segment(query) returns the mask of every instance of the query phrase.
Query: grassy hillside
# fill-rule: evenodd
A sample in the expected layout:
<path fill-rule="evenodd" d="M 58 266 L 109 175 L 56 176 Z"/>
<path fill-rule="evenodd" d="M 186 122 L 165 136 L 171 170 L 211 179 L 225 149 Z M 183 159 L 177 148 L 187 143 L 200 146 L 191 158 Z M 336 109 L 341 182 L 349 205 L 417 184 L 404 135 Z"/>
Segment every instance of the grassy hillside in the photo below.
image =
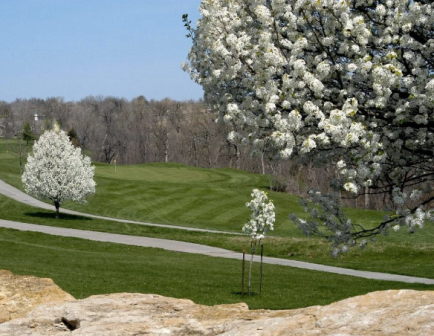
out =
<path fill-rule="evenodd" d="M 65 203 L 62 207 L 89 213 L 134 220 L 228 231 L 239 232 L 250 215 L 245 203 L 251 199 L 250 193 L 253 188 L 267 190 L 269 183 L 266 176 L 232 169 L 205 169 L 175 164 L 159 163 L 129 166 L 117 166 L 97 163 L 95 173 L 95 179 L 97 183 L 96 194 L 89 199 L 87 205 L 81 205 L 70 202 Z M 301 233 L 288 218 L 289 213 L 304 214 L 298 203 L 297 197 L 283 193 L 269 192 L 269 198 L 273 200 L 276 206 L 276 222 L 274 235 L 285 237 L 301 237 Z M 19 176 L 19 167 L 17 158 L 6 152 L 7 148 L 4 140 L 0 140 L 0 178 L 13 185 L 22 188 Z M 382 214 L 375 211 L 357 210 L 353 217 L 357 217 L 364 225 L 369 226 L 382 218 Z"/>
<path fill-rule="evenodd" d="M 65 207 L 85 212 L 86 211 L 112 217 L 179 225 L 228 231 L 239 232 L 242 226 L 249 216 L 249 212 L 244 204 L 251 198 L 250 193 L 253 188 L 266 189 L 267 181 L 266 177 L 230 169 L 221 169 L 209 170 L 172 164 L 156 164 L 117 167 L 116 174 L 113 166 L 97 164 L 96 169 L 97 193 L 91 198 L 86 206 L 68 203 Z M 269 196 L 277 205 L 277 219 L 275 234 L 282 236 L 300 235 L 287 218 L 288 208 L 292 211 L 300 211 L 295 197 L 288 195 L 269 192 Z"/>
<path fill-rule="evenodd" d="M 18 140 L 8 140 L 0 138 L 0 178 L 10 184 L 16 186 L 14 187 L 22 188 L 20 176 L 20 168 L 19 159 L 14 151 L 18 145 Z"/>
<path fill-rule="evenodd" d="M 249 213 L 244 204 L 250 199 L 251 189 L 255 187 L 265 189 L 269 186 L 266 177 L 230 169 L 203 169 L 175 164 L 156 163 L 144 165 L 115 167 L 112 165 L 96 164 L 97 193 L 89 201 L 88 205 L 66 204 L 67 207 L 85 212 L 121 218 L 223 230 L 239 233 L 244 222 L 248 219 Z M 287 217 L 290 212 L 303 213 L 295 197 L 287 194 L 270 192 L 269 195 L 276 203 L 277 217 L 276 229 L 272 234 L 275 238 L 268 238 L 265 242 L 265 254 L 271 256 L 296 259 L 358 269 L 377 271 L 434 278 L 434 271 L 430 265 L 434 254 L 434 226 L 429 224 L 423 229 L 410 236 L 404 230 L 387 237 L 378 237 L 381 243 L 369 245 L 365 252 L 356 249 L 349 254 L 336 259 L 329 258 L 329 245 L 321 239 L 304 237 Z M 0 218 L 38 224 L 69 227 L 135 235 L 139 235 L 194 242 L 240 251 L 243 245 L 249 246 L 248 237 L 195 233 L 176 230 L 146 227 L 64 215 L 61 221 L 54 220 L 52 212 L 32 208 L 0 196 Z M 0 178 L 16 186 L 21 188 L 18 159 L 11 155 L 5 140 L 0 140 Z M 348 209 L 354 219 L 368 226 L 381 219 L 383 213 L 356 209 Z"/>

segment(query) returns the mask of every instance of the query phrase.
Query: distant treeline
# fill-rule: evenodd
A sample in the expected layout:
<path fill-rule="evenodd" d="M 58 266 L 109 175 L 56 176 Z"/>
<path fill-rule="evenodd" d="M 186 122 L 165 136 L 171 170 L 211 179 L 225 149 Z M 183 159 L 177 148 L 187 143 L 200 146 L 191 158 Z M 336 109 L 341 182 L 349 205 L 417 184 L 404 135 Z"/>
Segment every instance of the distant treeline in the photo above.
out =
<path fill-rule="evenodd" d="M 136 164 L 152 162 L 175 162 L 209 168 L 231 167 L 260 172 L 263 168 L 258 166 L 258 160 L 250 158 L 248 154 L 227 141 L 228 126 L 214 122 L 218 115 L 207 108 L 203 101 L 175 101 L 167 98 L 160 101 L 148 100 L 142 96 L 129 100 L 114 97 L 90 96 L 76 102 L 65 101 L 61 98 L 35 99 L 18 99 L 11 103 L 0 102 L 0 121 L 2 136 L 8 138 L 20 136 L 24 127 L 29 124 L 36 137 L 45 130 L 53 128 L 54 122 L 71 135 L 75 144 L 89 151 L 95 161 L 111 163 L 116 159 L 118 164 Z"/>
<path fill-rule="evenodd" d="M 269 159 L 266 153 L 252 158 L 249 149 L 232 144 L 227 139 L 227 135 L 231 130 L 228 125 L 216 122 L 217 113 L 208 108 L 204 101 L 176 101 L 168 98 L 161 100 L 148 100 L 143 96 L 128 100 L 114 97 L 90 96 L 76 102 L 65 101 L 61 98 L 33 99 L 18 99 L 11 103 L 0 101 L 0 135 L 6 138 L 22 137 L 24 129 L 25 138 L 29 139 L 29 128 L 36 139 L 44 130 L 51 129 L 55 122 L 69 134 L 72 142 L 91 154 L 93 161 L 122 164 L 136 164 L 154 162 L 174 162 L 208 168 L 237 168 L 256 173 L 268 174 L 270 183 L 269 187 L 274 190 L 291 192 L 303 196 L 309 188 L 327 190 L 332 179 L 337 177 L 334 167 L 316 167 L 312 160 L 297 160 L 278 162 Z M 370 207 L 383 203 L 378 200 L 360 198 L 356 200 L 343 200 L 348 206 Z"/>

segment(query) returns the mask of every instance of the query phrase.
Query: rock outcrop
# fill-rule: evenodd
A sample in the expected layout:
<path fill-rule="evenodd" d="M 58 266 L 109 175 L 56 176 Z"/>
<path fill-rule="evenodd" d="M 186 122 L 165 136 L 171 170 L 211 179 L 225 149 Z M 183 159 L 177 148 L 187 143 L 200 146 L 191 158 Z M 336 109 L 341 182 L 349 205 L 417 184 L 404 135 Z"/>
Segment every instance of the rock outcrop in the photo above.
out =
<path fill-rule="evenodd" d="M 65 292 L 50 279 L 44 278 L 39 278 L 31 276 L 17 276 L 6 270 L 0 270 L 0 323 L 24 316 L 31 311 L 37 306 L 44 303 L 70 301 L 75 299 L 71 295 Z"/>
<path fill-rule="evenodd" d="M 434 291 L 392 290 L 372 293 L 340 301 L 327 306 L 317 306 L 300 309 L 276 311 L 266 310 L 249 310 L 246 304 L 219 305 L 211 307 L 196 304 L 189 300 L 168 298 L 159 295 L 126 293 L 94 296 L 81 300 L 43 304 L 38 306 L 24 318 L 19 318 L 0 324 L 0 336 L 25 335 L 39 336 L 76 335 L 97 336 L 134 335 L 195 335 L 254 336 L 258 335 L 269 336 L 274 335 L 321 336 L 325 335 L 344 336 L 381 336 L 385 335 L 404 336 L 425 336 L 434 335 Z"/>

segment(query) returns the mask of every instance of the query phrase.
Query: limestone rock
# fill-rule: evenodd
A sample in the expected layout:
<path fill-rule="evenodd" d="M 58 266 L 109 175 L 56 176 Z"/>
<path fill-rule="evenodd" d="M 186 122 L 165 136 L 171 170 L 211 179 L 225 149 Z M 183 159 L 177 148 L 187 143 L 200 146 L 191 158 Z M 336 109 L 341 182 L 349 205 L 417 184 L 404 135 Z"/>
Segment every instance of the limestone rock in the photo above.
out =
<path fill-rule="evenodd" d="M 400 336 L 423 336 L 434 335 L 434 292 L 428 291 L 421 292 L 409 290 L 395 290 L 372 293 L 340 301 L 327 306 L 316 306 L 302 309 L 275 311 L 267 310 L 249 310 L 246 304 L 220 305 L 211 307 L 195 304 L 189 300 L 175 299 L 149 294 L 135 294 L 127 293 L 91 296 L 87 299 L 67 302 L 59 304 L 52 303 L 40 305 L 24 318 L 20 318 L 0 324 L 0 336 L 24 335 L 43 336 L 71 335 L 102 336 L 154 335 L 177 336 L 185 335 L 264 336 L 278 335 L 317 336 L 352 336 L 356 335 L 377 336 L 389 335 Z"/>
<path fill-rule="evenodd" d="M 75 300 L 72 296 L 61 289 L 50 279 L 39 278 L 31 276 L 21 276 L 15 275 L 8 271 L 0 270 L 0 323 L 16 318 L 25 316 L 37 306 L 42 303 L 55 302 L 61 302 Z"/>

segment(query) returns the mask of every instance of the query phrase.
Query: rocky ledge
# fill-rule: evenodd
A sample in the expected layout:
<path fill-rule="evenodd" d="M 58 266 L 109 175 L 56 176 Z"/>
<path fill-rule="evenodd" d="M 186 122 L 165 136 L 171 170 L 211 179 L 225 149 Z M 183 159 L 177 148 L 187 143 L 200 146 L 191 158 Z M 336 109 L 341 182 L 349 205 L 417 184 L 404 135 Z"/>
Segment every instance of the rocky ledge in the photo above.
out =
<path fill-rule="evenodd" d="M 23 317 L 37 306 L 44 303 L 71 301 L 76 299 L 61 289 L 51 279 L 45 278 L 39 278 L 31 276 L 17 276 L 6 270 L 0 270 L 0 324 L 15 318 Z"/>
<path fill-rule="evenodd" d="M 281 335 L 314 336 L 322 335 L 346 336 L 363 335 L 375 336 L 386 335 L 425 336 L 434 335 L 434 291 L 393 290 L 372 293 L 340 301 L 327 306 L 317 306 L 300 309 L 275 311 L 267 310 L 249 310 L 246 304 L 219 305 L 211 307 L 196 304 L 189 300 L 168 298 L 159 295 L 126 293 L 92 296 L 86 299 L 70 301 L 72 297 L 56 298 L 57 302 L 40 304 L 24 317 L 14 319 L 0 324 L 0 336 L 20 335 L 84 335 L 88 336 L 143 335 L 221 335 L 230 336 Z M 5 300 L 4 295 L 8 295 L 2 286 L 0 292 L 3 297 L 0 302 L 2 309 L 6 307 L 24 307 L 26 311 L 30 305 L 16 304 L 15 299 L 25 302 L 23 298 L 29 295 L 28 299 L 31 303 L 33 290 L 27 290 L 21 294 L 11 291 L 12 297 Z M 13 276 L 9 273 L 11 281 L 21 281 L 19 277 Z M 20 287 L 12 284 L 13 289 Z"/>

